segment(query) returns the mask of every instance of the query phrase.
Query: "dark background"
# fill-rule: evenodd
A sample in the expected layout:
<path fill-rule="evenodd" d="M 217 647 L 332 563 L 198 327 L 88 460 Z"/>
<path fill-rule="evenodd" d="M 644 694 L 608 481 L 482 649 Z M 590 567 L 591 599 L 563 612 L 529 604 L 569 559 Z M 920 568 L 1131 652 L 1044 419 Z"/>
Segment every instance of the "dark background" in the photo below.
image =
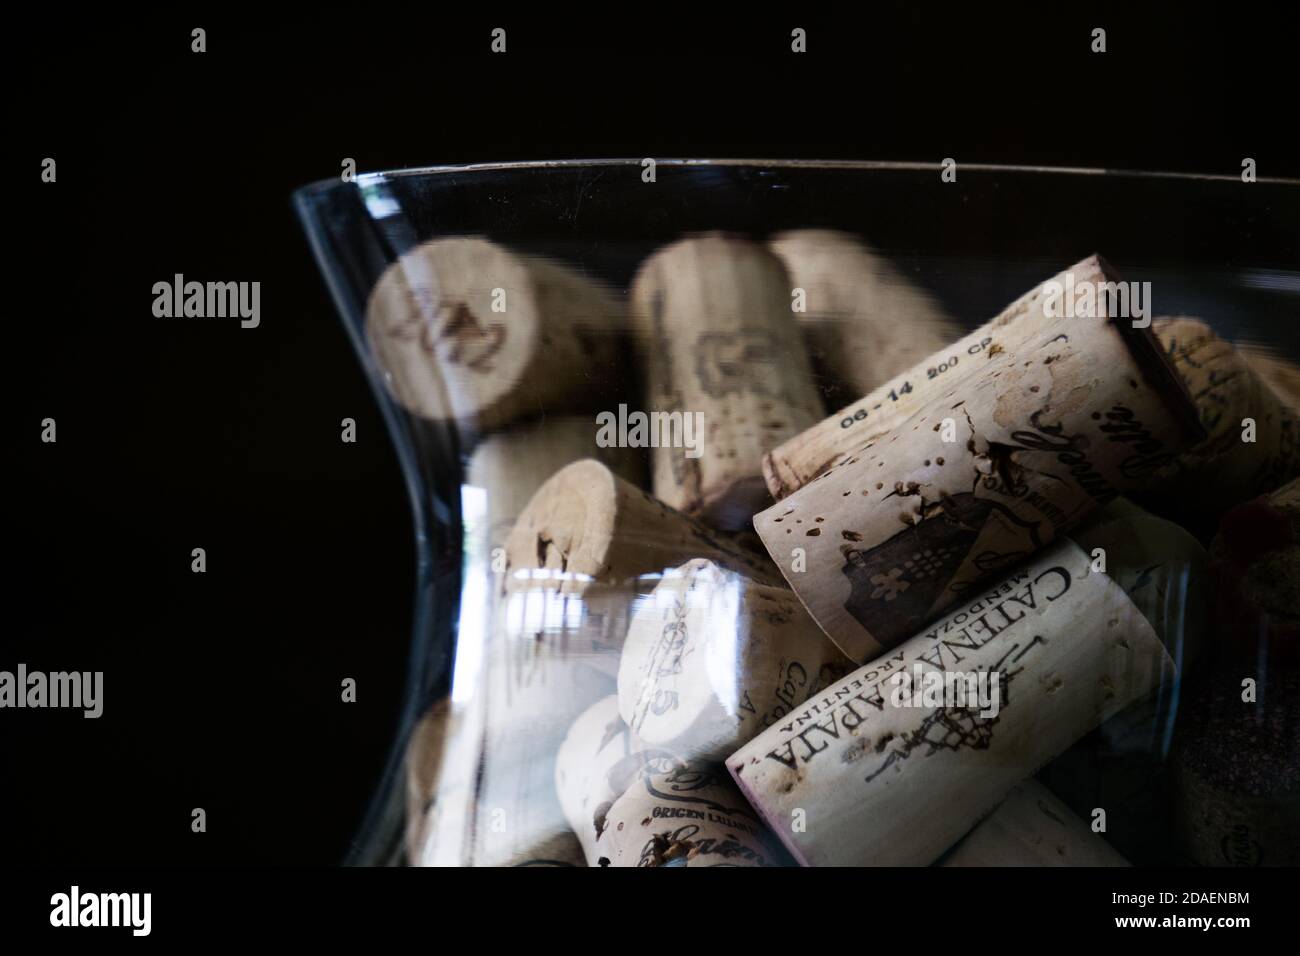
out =
<path fill-rule="evenodd" d="M 355 157 L 361 170 L 474 161 L 613 156 L 782 156 L 1098 166 L 1239 174 L 1242 156 L 1255 156 L 1261 176 L 1296 176 L 1298 151 L 1282 137 L 1297 111 L 1281 25 L 1233 8 L 1152 7 L 1140 15 L 1090 5 L 1078 16 L 870 6 L 870 18 L 744 13 L 742 22 L 659 5 L 620 5 L 599 16 L 564 7 L 546 23 L 509 14 L 457 22 L 431 6 L 422 19 L 384 7 L 304 11 L 298 24 L 208 15 L 96 22 L 48 18 L 11 33 L 12 176 L 20 210 L 9 233 L 16 309 L 8 314 L 6 448 L 18 485 L 6 497 L 6 615 L 0 669 L 105 670 L 105 717 L 92 722 L 66 710 L 0 713 L 7 863 L 330 863 L 345 855 L 381 768 L 398 716 L 410 625 L 415 556 L 405 489 L 373 398 L 331 305 L 289 204 L 293 188 L 339 174 L 342 157 Z M 175 274 L 262 282 L 262 325 L 155 320 L 151 284 Z M 809 54 L 789 54 L 791 27 L 809 30 Z M 492 27 L 508 29 L 508 55 L 489 54 Z M 1108 29 L 1108 53 L 1089 53 L 1091 27 Z M 358 704 L 339 703 L 341 678 L 358 679 Z M 357 419 L 359 443 L 339 442 L 340 418 Z M 58 184 L 38 181 L 43 157 L 57 158 Z M 58 420 L 58 444 L 39 442 L 42 418 Z M 191 548 L 207 549 L 208 573 L 190 573 Z M 207 53 L 190 54 L 192 27 L 207 29 Z M 206 808 L 208 833 L 190 832 L 191 808 Z"/>

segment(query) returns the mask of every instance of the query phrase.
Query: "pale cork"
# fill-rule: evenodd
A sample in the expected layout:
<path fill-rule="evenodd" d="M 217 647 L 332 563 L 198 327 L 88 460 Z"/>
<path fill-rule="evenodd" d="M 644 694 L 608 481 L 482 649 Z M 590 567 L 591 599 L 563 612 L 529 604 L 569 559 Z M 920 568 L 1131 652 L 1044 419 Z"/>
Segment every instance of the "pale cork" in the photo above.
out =
<path fill-rule="evenodd" d="M 758 584 L 704 559 L 695 559 L 668 573 L 648 599 L 638 605 L 632 616 L 618 674 L 619 709 L 623 718 L 644 741 L 665 746 L 688 760 L 720 760 L 811 696 L 853 669 L 853 665 L 821 631 L 789 589 Z"/>
<path fill-rule="evenodd" d="M 964 379 L 983 377 L 996 362 L 1062 321 L 1052 311 L 1067 311 L 1063 295 L 1054 300 L 1053 283 L 1062 288 L 1072 281 L 1077 304 L 1084 305 L 1080 290 L 1116 280 L 1112 269 L 1097 255 L 1076 263 L 1022 296 L 986 324 L 952 342 L 800 434 L 767 452 L 762 465 L 770 493 L 781 500 L 815 479 L 840 462 L 894 432 L 918 412 L 930 406 Z"/>
<path fill-rule="evenodd" d="M 1288 408 L 1231 344 L 1219 338 L 1202 320 L 1186 317 L 1155 318 L 1153 329 L 1196 404 L 1207 438 L 1175 459 L 1173 471 L 1151 491 L 1165 508 L 1177 509 L 1179 514 L 1218 513 L 1227 507 L 1277 488 L 1300 473 L 1300 417 Z"/>
<path fill-rule="evenodd" d="M 415 414 L 436 421 L 454 421 L 479 431 L 492 430 L 520 418 L 572 410 L 600 409 L 611 391 L 610 371 L 625 364 L 625 321 L 620 301 L 598 281 L 547 259 L 514 253 L 483 238 L 434 239 L 410 250 L 384 272 L 369 296 L 365 331 L 379 375 L 399 404 Z"/>
<path fill-rule="evenodd" d="M 610 695 L 595 703 L 575 720 L 558 751 L 555 769 L 555 785 L 560 804 L 570 825 L 582 846 L 589 865 L 596 865 L 596 842 L 605 826 L 606 816 L 613 803 L 641 776 L 668 772 L 686 763 L 664 748 L 647 744 L 628 728 L 619 715 L 617 695 Z"/>
<path fill-rule="evenodd" d="M 653 491 L 666 504 L 725 529 L 746 528 L 751 515 L 768 501 L 760 464 L 764 452 L 812 426 L 824 413 L 797 323 L 792 319 L 792 285 L 779 260 L 762 245 L 737 238 L 713 235 L 681 240 L 658 251 L 643 263 L 632 284 L 629 316 L 645 380 L 649 410 L 703 415 L 702 447 L 694 458 L 683 447 L 658 447 L 653 452 Z"/>
<path fill-rule="evenodd" d="M 1118 496 L 1144 487 L 1201 436 L 1194 406 L 1150 330 L 1095 314 L 1020 323 L 1019 334 L 995 342 L 981 357 L 979 373 L 950 381 L 902 424 L 753 519 L 770 554 L 814 618 L 851 659 L 865 662 L 901 641 L 971 590 L 1037 551 Z"/>
<path fill-rule="evenodd" d="M 831 408 L 853 402 L 910 369 L 962 336 L 961 328 L 936 299 L 907 278 L 900 269 L 855 236 L 832 230 L 809 229 L 784 232 L 769 240 L 769 246 L 784 263 L 792 285 L 805 293 L 804 310 L 795 312 L 824 392 Z"/>
<path fill-rule="evenodd" d="M 1150 577 L 1180 580 L 1187 570 L 1183 556 L 1140 569 L 1122 553 L 1106 554 L 1113 576 L 1092 570 L 1097 556 L 1064 537 L 999 583 L 975 593 L 955 611 L 809 701 L 735 753 L 726 763 L 749 800 L 804 865 L 928 865 L 936 860 L 1023 781 L 1094 728 L 1175 677 L 1174 664 L 1159 635 L 1116 580 L 1145 588 Z M 912 673 L 917 666 L 925 672 L 999 674 L 1000 696 L 996 715 L 978 705 L 906 706 L 895 685 L 899 672 Z M 1169 525 L 1180 543 L 1184 532 Z"/>
<path fill-rule="evenodd" d="M 647 459 L 643 450 L 623 447 L 599 447 L 596 440 L 597 427 L 593 416 L 557 416 L 518 424 L 486 436 L 475 448 L 466 469 L 465 484 L 484 491 L 486 511 L 485 518 L 489 549 L 503 545 L 518 516 L 544 482 L 568 464 L 589 458 L 599 461 L 621 478 L 641 488 L 648 484 Z"/>
<path fill-rule="evenodd" d="M 784 865 L 786 857 L 724 772 L 709 766 L 691 766 L 660 774 L 638 777 L 608 811 L 605 827 L 597 843 L 597 865 L 618 867 L 707 866 L 756 867 Z"/>
<path fill-rule="evenodd" d="M 1243 344 L 1238 346 L 1239 353 L 1250 366 L 1267 384 L 1293 415 L 1300 416 L 1300 367 L 1269 350 L 1258 346 Z"/>
<path fill-rule="evenodd" d="M 938 865 L 946 867 L 1054 867 L 1058 866 L 1123 867 L 1130 865 L 1126 859 L 1082 820 L 1062 801 L 1036 780 L 1027 780 L 1013 787 L 1002 803 L 941 859 Z"/>
<path fill-rule="evenodd" d="M 481 655 L 486 671 L 483 696 L 476 704 L 483 719 L 483 758 L 475 817 L 474 861 L 480 865 L 514 865 L 535 855 L 534 849 L 571 828 L 555 789 L 556 756 L 574 721 L 590 706 L 615 691 L 618 663 L 630 612 L 640 593 L 651 589 L 662 571 L 699 554 L 771 579 L 775 572 L 762 568 L 765 560 L 658 502 L 593 459 L 586 459 L 566 466 L 543 483 L 523 509 L 505 543 L 498 572 L 494 564 L 485 643 Z"/>

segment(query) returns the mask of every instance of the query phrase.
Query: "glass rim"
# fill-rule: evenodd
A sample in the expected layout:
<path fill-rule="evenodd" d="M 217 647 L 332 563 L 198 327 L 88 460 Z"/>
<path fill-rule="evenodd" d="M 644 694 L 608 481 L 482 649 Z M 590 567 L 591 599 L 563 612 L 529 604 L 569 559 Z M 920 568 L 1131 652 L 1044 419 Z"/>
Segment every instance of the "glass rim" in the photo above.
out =
<path fill-rule="evenodd" d="M 646 158 L 613 158 L 498 161 L 420 166 L 356 173 L 352 181 L 344 182 L 336 177 L 314 181 L 295 189 L 295 196 L 304 198 L 344 186 L 363 186 L 401 178 L 538 169 L 566 169 L 640 166 Z M 653 159 L 656 166 L 689 167 L 855 170 L 872 170 L 914 172 L 935 172 L 942 164 L 932 161 L 852 160 L 748 158 L 695 158 L 667 157 Z M 960 172 L 1005 173 L 1139 179 L 1158 179 L 1193 182 L 1240 182 L 1240 174 L 1186 172 L 1029 164 L 957 163 Z M 1300 178 L 1258 176 L 1253 184 L 1300 186 Z"/>

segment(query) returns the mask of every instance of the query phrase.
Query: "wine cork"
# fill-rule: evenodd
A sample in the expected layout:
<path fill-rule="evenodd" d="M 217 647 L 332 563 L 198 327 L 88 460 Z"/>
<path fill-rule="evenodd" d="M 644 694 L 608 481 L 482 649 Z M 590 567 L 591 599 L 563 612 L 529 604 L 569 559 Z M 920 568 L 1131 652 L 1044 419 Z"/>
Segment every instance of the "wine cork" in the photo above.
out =
<path fill-rule="evenodd" d="M 736 752 L 726 763 L 746 796 L 800 862 L 806 865 L 927 865 L 935 860 L 1003 799 L 1011 789 L 1095 727 L 1173 678 L 1175 666 L 1155 630 L 1112 576 L 1135 583 L 1164 575 L 1181 580 L 1187 571 L 1181 559 L 1140 569 L 1121 552 L 1104 554 L 1110 574 L 1097 572 L 1089 536 L 1080 532 L 1078 542 L 1063 537 L 999 583 L 968 596 L 964 604 L 893 650 L 824 691 Z"/>
<path fill-rule="evenodd" d="M 658 573 L 693 557 L 706 557 L 766 584 L 780 581 L 766 558 L 742 547 L 733 537 L 712 531 L 623 480 L 597 461 L 584 460 L 565 467 L 544 483 L 521 514 L 506 542 L 506 576 L 509 589 L 528 590 L 528 581 L 549 580 L 565 593 L 582 594 L 595 582 L 625 583 L 648 573 Z"/>
<path fill-rule="evenodd" d="M 1295 666 L 1300 662 L 1300 478 L 1269 494 L 1237 506 L 1225 515 L 1211 549 L 1215 572 L 1218 620 L 1232 647 L 1233 665 L 1241 658 L 1254 658 L 1256 668 L 1264 669 L 1274 662 Z"/>
<path fill-rule="evenodd" d="M 791 585 L 820 626 L 852 660 L 866 661 L 884 652 L 997 573 L 1023 560 L 1116 496 L 1145 486 L 1201 436 L 1193 405 L 1149 329 L 1133 329 L 1130 321 L 1078 315 L 1056 318 L 1030 335 L 1000 340 L 980 360 L 982 371 L 931 393 L 928 402 L 888 436 L 850 456 L 754 519 L 754 526 Z"/>
<path fill-rule="evenodd" d="M 999 806 L 940 860 L 939 865 L 949 867 L 994 866 L 1061 866 L 1122 867 L 1130 865 L 1127 860 L 1099 836 L 1064 803 L 1036 780 L 1027 780 L 1013 787 Z"/>
<path fill-rule="evenodd" d="M 544 483 L 521 514 L 506 541 L 502 574 L 511 629 L 527 633 L 536 630 L 536 622 L 556 622 L 555 638 L 566 642 L 570 656 L 582 656 L 616 676 L 632 604 L 641 592 L 650 592 L 662 572 L 695 557 L 706 557 L 766 584 L 779 583 L 779 575 L 766 559 L 730 536 L 712 531 L 617 477 L 600 462 L 586 460 L 567 466 Z"/>
<path fill-rule="evenodd" d="M 1177 865 L 1182 861 L 1172 854 L 1168 783 L 1169 742 L 1185 705 L 1186 676 L 1205 666 L 1206 653 L 1219 638 L 1212 625 L 1208 557 L 1202 544 L 1183 528 L 1148 514 L 1122 500 L 1111 505 L 1076 535 L 1090 554 L 1100 548 L 1108 560 L 1107 572 L 1155 631 L 1177 665 L 1180 679 L 1137 701 L 1103 723 L 1043 769 L 1037 777 L 1080 816 L 1091 821 L 1097 808 L 1105 811 L 1106 841 L 1135 865 Z M 1145 573 L 1154 566 L 1160 573 Z"/>
<path fill-rule="evenodd" d="M 1300 674 L 1293 668 L 1260 675 L 1254 700 L 1243 700 L 1242 673 L 1229 671 L 1216 677 L 1195 697 L 1174 748 L 1173 771 L 1176 792 L 1174 819 L 1181 846 L 1190 861 L 1202 866 L 1300 866 Z"/>
<path fill-rule="evenodd" d="M 475 861 L 481 865 L 514 865 L 537 854 L 534 849 L 570 827 L 555 789 L 556 758 L 573 722 L 591 705 L 615 691 L 618 662 L 631 607 L 662 571 L 698 554 L 769 577 L 757 556 L 748 554 L 626 482 L 601 463 L 588 459 L 564 467 L 538 489 L 507 536 L 483 659 L 487 670 L 483 762 L 475 825 Z"/>
<path fill-rule="evenodd" d="M 896 267 L 849 233 L 811 229 L 786 232 L 775 236 L 768 244 L 785 266 L 794 287 L 805 292 L 804 311 L 795 311 L 829 406 L 837 408 L 860 399 L 894 377 L 909 370 L 963 335 L 960 327 L 935 299 L 909 281 Z"/>
<path fill-rule="evenodd" d="M 1196 516 L 1217 515 L 1227 506 L 1271 490 L 1300 474 L 1300 417 L 1287 408 L 1230 344 L 1218 338 L 1206 324 L 1190 317 L 1156 318 L 1152 328 L 1194 399 L 1207 439 L 1176 458 L 1172 475 L 1161 480 L 1151 494 L 1168 513 L 1173 513 L 1186 523 Z"/>
<path fill-rule="evenodd" d="M 555 773 L 556 791 L 565 816 L 582 846 L 588 865 L 597 865 L 596 842 L 604 828 L 609 807 L 642 775 L 668 772 L 685 764 L 675 754 L 663 748 L 648 745 L 630 730 L 619 715 L 617 695 L 611 695 L 594 704 L 575 720 L 557 754 Z"/>
<path fill-rule="evenodd" d="M 1243 344 L 1238 346 L 1238 352 L 1245 361 L 1268 386 L 1294 416 L 1300 416 L 1300 367 L 1262 347 Z"/>
<path fill-rule="evenodd" d="M 704 559 L 696 559 L 666 574 L 651 596 L 633 612 L 618 674 L 619 711 L 626 722 L 643 740 L 668 747 L 688 760 L 720 760 L 815 693 L 848 673 L 854 666 L 828 640 L 788 589 L 757 584 Z"/>
<path fill-rule="evenodd" d="M 621 478 L 642 488 L 648 483 L 647 462 L 642 450 L 624 447 L 599 447 L 596 440 L 597 427 L 592 416 L 559 416 L 514 426 L 487 436 L 476 446 L 467 467 L 465 484 L 484 491 L 484 513 L 481 519 L 487 530 L 489 548 L 502 546 L 517 518 L 539 487 L 553 474 L 572 462 L 588 458 L 598 460 Z"/>
<path fill-rule="evenodd" d="M 481 729 L 472 710 L 445 698 L 434 703 L 413 729 L 407 748 L 407 857 L 412 866 L 468 866 L 474 863 L 473 844 L 479 768 L 483 741 Z"/>
<path fill-rule="evenodd" d="M 569 648 L 548 626 L 535 633 L 506 628 L 497 628 L 486 650 L 485 725 L 477 791 L 474 862 L 480 866 L 514 866 L 534 860 L 552 858 L 554 851 L 542 851 L 563 836 L 571 836 L 571 827 L 555 789 L 557 756 L 572 723 L 592 704 L 613 693 L 616 685 L 612 676 Z M 576 860 L 586 862 L 579 842 Z"/>
<path fill-rule="evenodd" d="M 597 843 L 598 865 L 619 867 L 706 866 L 757 867 L 784 865 L 785 859 L 778 845 L 724 773 L 708 766 L 688 766 L 665 773 L 641 776 L 613 803 L 606 816 L 606 825 Z"/>
<path fill-rule="evenodd" d="M 531 848 L 528 854 L 517 859 L 510 865 L 514 867 L 583 867 L 587 865 L 582 847 L 574 834 L 567 832 L 554 834 L 556 835 Z"/>
<path fill-rule="evenodd" d="M 762 477 L 761 460 L 765 451 L 813 425 L 824 413 L 797 325 L 791 320 L 792 286 L 778 259 L 761 245 L 738 239 L 712 235 L 681 240 L 655 253 L 641 267 L 631 287 L 630 316 L 652 411 L 679 413 L 697 429 L 695 447 L 656 446 L 652 453 L 654 494 L 669 505 L 725 530 L 747 527 L 751 515 L 769 500 Z"/>
<path fill-rule="evenodd" d="M 449 238 L 429 241 L 407 252 L 384 272 L 369 296 L 365 331 L 379 372 L 395 399 L 410 412 L 434 421 L 456 421 L 485 431 L 534 414 L 604 407 L 616 382 L 606 376 L 624 366 L 623 319 L 618 300 L 596 281 L 542 258 L 513 253 L 482 238 Z"/>
<path fill-rule="evenodd" d="M 762 460 L 765 478 L 772 496 L 782 500 L 844 460 L 901 428 L 911 417 L 932 406 L 963 380 L 985 378 L 1011 362 L 1011 354 L 1023 351 L 1027 343 L 1044 341 L 1042 333 L 1051 328 L 1053 336 L 1079 326 L 1084 312 L 1102 317 L 1088 322 L 1104 325 L 1105 299 L 1093 293 L 1091 303 L 1083 297 L 1086 293 L 1118 280 L 1106 261 L 1094 255 L 1077 263 L 1019 298 L 986 324 L 956 340 L 805 431 L 769 451 Z M 1152 370 L 1155 375 L 1174 379 L 1168 368 Z M 1142 352 L 1150 351 L 1149 342 L 1139 347 Z"/>
<path fill-rule="evenodd" d="M 445 699 L 435 703 L 417 723 L 411 734 L 407 747 L 406 849 L 408 860 L 416 864 L 420 860 L 425 839 L 428 816 L 436 797 L 438 774 L 451 716 L 450 701 Z"/>

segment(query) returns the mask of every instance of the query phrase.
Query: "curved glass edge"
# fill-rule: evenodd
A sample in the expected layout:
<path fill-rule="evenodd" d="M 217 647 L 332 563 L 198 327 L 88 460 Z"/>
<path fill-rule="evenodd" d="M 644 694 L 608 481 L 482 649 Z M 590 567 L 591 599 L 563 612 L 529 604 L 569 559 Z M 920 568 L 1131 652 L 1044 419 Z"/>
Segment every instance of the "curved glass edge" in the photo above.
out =
<path fill-rule="evenodd" d="M 341 187 L 370 184 L 390 179 L 411 177 L 539 169 L 591 168 L 642 165 L 644 158 L 613 157 L 585 159 L 505 161 L 411 167 L 358 173 L 352 182 L 344 182 L 338 177 L 314 181 L 299 188 L 295 193 L 296 201 Z M 683 167 L 746 167 L 784 169 L 883 170 L 922 172 L 935 172 L 941 167 L 938 162 L 866 160 L 769 159 L 759 158 L 668 158 L 653 158 L 656 166 Z M 962 172 L 991 173 L 1006 173 L 1146 179 L 1168 179 L 1192 182 L 1237 182 L 1241 178 L 1235 174 L 1217 174 L 1170 171 L 1009 164 L 963 163 L 959 165 Z M 1300 178 L 1257 176 L 1256 184 L 1300 186 Z"/>
<path fill-rule="evenodd" d="M 364 367 L 369 353 L 357 323 L 348 319 L 361 313 L 365 304 L 355 299 L 355 288 L 337 268 L 344 259 L 331 251 L 334 239 L 326 219 L 329 211 L 321 207 L 325 195 L 300 189 L 293 195 L 293 206 L 354 350 L 358 356 L 392 442 L 407 493 L 415 536 L 415 587 L 406 676 L 396 731 L 392 736 L 382 773 L 341 863 L 351 866 L 391 865 L 401 862 L 405 760 L 408 741 L 425 703 L 440 684 L 449 683 L 455 647 L 442 647 L 437 655 L 425 637 L 432 633 L 454 633 L 461 592 L 460 568 L 457 562 L 438 563 L 435 554 L 459 553 L 460 515 L 458 495 L 424 476 L 405 418 L 382 388 L 381 379 Z M 365 217 L 358 192 L 354 191 L 356 211 Z M 443 438 L 454 446 L 456 436 L 448 432 Z"/>

